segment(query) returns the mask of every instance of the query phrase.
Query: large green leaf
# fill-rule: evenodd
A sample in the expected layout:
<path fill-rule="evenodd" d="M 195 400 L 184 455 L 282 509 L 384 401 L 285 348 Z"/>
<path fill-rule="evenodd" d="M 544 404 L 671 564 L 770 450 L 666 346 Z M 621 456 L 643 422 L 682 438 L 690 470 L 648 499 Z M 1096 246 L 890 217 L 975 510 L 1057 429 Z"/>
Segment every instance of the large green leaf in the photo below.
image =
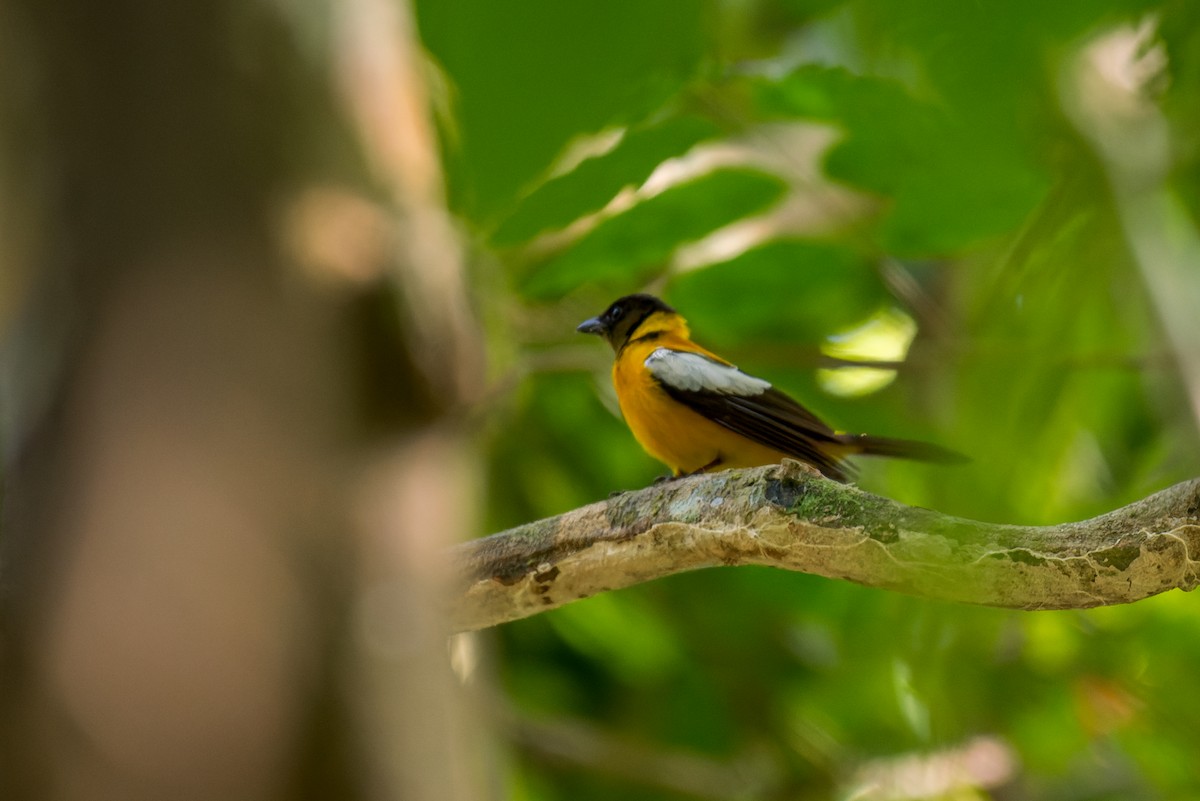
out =
<path fill-rule="evenodd" d="M 937 105 L 915 99 L 898 81 L 854 75 L 843 69 L 810 66 L 799 69 L 782 79 L 758 84 L 760 108 L 769 113 L 835 122 L 846 131 L 843 139 L 831 149 L 824 164 L 830 177 L 891 198 L 893 203 L 881 230 L 881 246 L 897 255 L 920 256 L 953 254 L 980 240 L 1014 230 L 1031 213 L 1046 191 L 1047 180 L 1020 143 L 986 136 L 962 118 Z"/>
<path fill-rule="evenodd" d="M 639 186 L 659 164 L 671 157 L 682 155 L 694 145 L 717 134 L 717 127 L 705 119 L 693 116 L 670 117 L 662 122 L 629 131 L 614 149 L 603 155 L 584 160 L 574 170 L 546 181 L 528 195 L 492 236 L 493 243 L 502 246 L 517 243 L 543 231 L 563 227 L 585 214 L 598 210 L 624 188 Z"/>
<path fill-rule="evenodd" d="M 787 187 L 782 180 L 763 172 L 749 169 L 727 169 L 710 173 L 668 189 L 599 224 L 572 247 L 557 257 L 532 269 L 522 283 L 522 290 L 528 297 L 542 299 L 558 297 L 583 284 L 597 285 L 618 293 L 635 290 L 663 267 L 678 245 L 697 240 L 723 226 L 764 209 L 779 198 Z"/>
<path fill-rule="evenodd" d="M 636 122 L 670 98 L 692 77 L 702 57 L 704 4 L 690 0 L 617 0 L 600 4 L 561 3 L 556 0 L 526 0 L 516 3 L 488 0 L 418 0 L 416 8 L 422 39 L 449 79 L 454 126 L 448 162 L 454 206 L 481 223 L 502 214 L 523 187 L 543 170 L 571 137 L 613 125 Z"/>

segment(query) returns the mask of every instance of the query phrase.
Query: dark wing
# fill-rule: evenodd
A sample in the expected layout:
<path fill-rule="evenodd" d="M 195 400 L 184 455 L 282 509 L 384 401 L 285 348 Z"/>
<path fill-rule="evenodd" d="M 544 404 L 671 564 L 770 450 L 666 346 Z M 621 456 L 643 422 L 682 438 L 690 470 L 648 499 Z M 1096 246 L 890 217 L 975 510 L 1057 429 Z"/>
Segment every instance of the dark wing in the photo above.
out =
<path fill-rule="evenodd" d="M 648 356 L 644 365 L 671 397 L 705 417 L 744 437 L 814 466 L 827 476 L 844 481 L 849 476 L 835 454 L 844 451 L 838 435 L 811 412 L 765 381 L 743 373 L 735 367 L 696 353 L 659 348 Z"/>

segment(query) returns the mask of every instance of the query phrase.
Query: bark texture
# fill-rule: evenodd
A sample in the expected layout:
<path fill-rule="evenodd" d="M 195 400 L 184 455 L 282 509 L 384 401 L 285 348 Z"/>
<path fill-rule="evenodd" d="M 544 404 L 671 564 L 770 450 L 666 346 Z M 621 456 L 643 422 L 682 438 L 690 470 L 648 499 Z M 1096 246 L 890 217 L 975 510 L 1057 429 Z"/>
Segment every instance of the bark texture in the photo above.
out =
<path fill-rule="evenodd" d="M 1031 610 L 1081 608 L 1136 601 L 1172 589 L 1192 590 L 1200 580 L 1200 478 L 1188 481 L 1089 521 L 1041 527 L 983 523 L 904 505 L 822 477 L 796 462 L 776 466 L 723 472 L 661 484 L 458 546 L 453 555 L 461 579 L 460 594 L 453 599 L 451 618 L 457 630 L 477 629 L 529 616 L 587 596 L 698 568 L 752 564 L 779 567 L 937 599 Z"/>

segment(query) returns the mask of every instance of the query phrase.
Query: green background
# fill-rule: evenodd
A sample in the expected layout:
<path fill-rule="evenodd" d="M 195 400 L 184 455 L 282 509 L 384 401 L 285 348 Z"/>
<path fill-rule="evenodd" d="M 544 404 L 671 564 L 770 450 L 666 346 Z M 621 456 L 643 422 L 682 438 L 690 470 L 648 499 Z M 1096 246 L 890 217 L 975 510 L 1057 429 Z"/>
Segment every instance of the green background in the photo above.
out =
<path fill-rule="evenodd" d="M 1200 205 L 1200 6 L 1188 1 L 777 0 L 772 2 L 422 0 L 415 8 L 437 94 L 450 201 L 470 244 L 478 310 L 488 330 L 493 392 L 474 423 L 489 466 L 485 533 L 571 509 L 649 482 L 664 470 L 641 452 L 615 412 L 606 346 L 573 330 L 619 295 L 650 288 L 680 308 L 699 341 L 794 394 L 840 428 L 935 440 L 972 456 L 966 467 L 863 462 L 860 485 L 908 503 L 988 521 L 1043 524 L 1088 518 L 1200 473 L 1197 421 L 1200 345 L 1182 308 L 1200 308 L 1200 262 L 1194 261 Z M 496 777 L 515 799 L 798 798 L 1186 799 L 1200 797 L 1200 644 L 1194 598 L 1177 591 L 1127 607 L 1088 611 L 1025 613 L 935 603 L 803 575 L 746 568 L 702 571 L 591 599 L 481 635 L 497 698 Z M 818 377 L 824 342 L 889 309 L 912 317 L 917 332 L 894 381 L 871 393 L 837 396 Z M 908 755 L 942 754 L 986 741 L 1012 757 L 994 788 L 962 781 L 946 791 L 873 791 L 863 772 Z M 689 262 L 686 247 L 727 226 L 773 214 L 779 222 L 767 234 Z M 635 193 L 663 163 L 684 157 L 708 166 Z"/>

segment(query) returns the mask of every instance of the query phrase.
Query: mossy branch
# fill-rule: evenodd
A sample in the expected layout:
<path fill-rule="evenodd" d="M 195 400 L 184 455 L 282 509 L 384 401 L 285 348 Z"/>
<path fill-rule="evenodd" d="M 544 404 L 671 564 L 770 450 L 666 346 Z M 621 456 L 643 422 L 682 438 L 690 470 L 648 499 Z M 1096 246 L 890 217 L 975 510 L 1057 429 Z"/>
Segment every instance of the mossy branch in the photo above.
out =
<path fill-rule="evenodd" d="M 458 546 L 452 554 L 462 582 L 450 614 L 457 630 L 478 629 L 529 616 L 587 596 L 698 568 L 750 564 L 773 566 L 931 598 L 1028 610 L 1079 608 L 1132 602 L 1175 588 L 1191 591 L 1200 581 L 1200 478 L 1185 482 L 1107 514 L 1084 522 L 1038 527 L 982 523 L 911 507 L 823 478 L 801 464 L 785 461 L 783 465 L 723 472 L 665 483 Z"/>

